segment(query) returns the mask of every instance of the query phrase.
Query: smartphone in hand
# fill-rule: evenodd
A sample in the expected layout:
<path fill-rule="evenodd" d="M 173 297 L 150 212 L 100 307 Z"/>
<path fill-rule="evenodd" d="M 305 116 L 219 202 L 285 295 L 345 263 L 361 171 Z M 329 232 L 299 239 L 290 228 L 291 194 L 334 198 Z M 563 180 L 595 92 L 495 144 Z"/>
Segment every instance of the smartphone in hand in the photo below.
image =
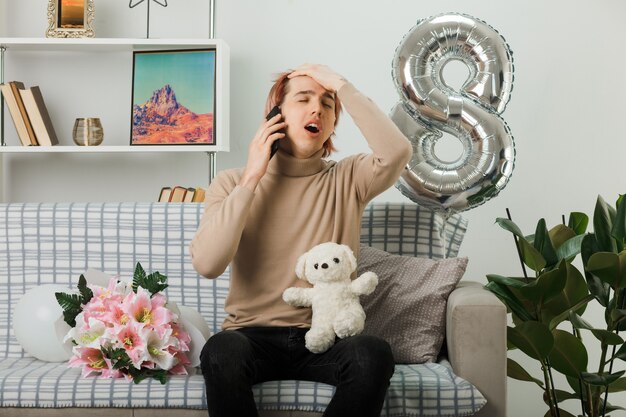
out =
<path fill-rule="evenodd" d="M 266 120 L 268 120 L 280 113 L 280 107 L 278 106 L 274 106 L 271 110 L 266 117 Z M 279 138 L 272 143 L 271 147 L 270 160 L 275 154 L 279 148 Z M 277 132 L 281 133 L 284 133 L 284 129 L 282 129 Z"/>

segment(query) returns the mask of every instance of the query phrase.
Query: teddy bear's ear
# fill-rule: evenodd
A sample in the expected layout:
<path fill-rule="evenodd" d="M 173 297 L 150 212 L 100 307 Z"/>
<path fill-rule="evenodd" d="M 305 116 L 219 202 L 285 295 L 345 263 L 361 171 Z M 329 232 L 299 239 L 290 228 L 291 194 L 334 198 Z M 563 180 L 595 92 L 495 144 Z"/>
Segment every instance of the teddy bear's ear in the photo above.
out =
<path fill-rule="evenodd" d="M 345 245 L 341 245 L 341 246 L 345 253 L 350 266 L 352 271 L 356 270 L 357 266 L 357 261 L 355 257 L 353 252 L 349 246 Z"/>
<path fill-rule="evenodd" d="M 306 260 L 306 253 L 302 255 L 297 259 L 295 270 L 297 277 L 301 279 L 304 279 L 305 274 Z"/>

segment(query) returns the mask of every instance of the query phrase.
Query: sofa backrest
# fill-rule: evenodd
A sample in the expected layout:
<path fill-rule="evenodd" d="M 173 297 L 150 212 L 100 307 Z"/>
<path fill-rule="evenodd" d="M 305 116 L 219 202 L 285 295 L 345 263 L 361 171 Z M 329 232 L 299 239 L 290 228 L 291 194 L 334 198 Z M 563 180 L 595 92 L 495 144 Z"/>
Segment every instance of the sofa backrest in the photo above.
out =
<path fill-rule="evenodd" d="M 229 270 L 215 280 L 204 279 L 197 274 L 191 264 L 187 247 L 194 235 L 204 207 L 199 203 L 11 203 L 0 205 L 0 357 L 21 357 L 26 355 L 12 334 L 12 312 L 21 295 L 33 287 L 44 284 L 59 284 L 75 290 L 80 275 L 88 269 L 95 269 L 114 275 L 132 278 L 136 263 L 140 262 L 147 272 L 158 271 L 168 276 L 169 287 L 165 290 L 168 300 L 197 309 L 207 321 L 212 332 L 218 331 L 225 317 L 223 308 L 229 285 Z M 456 256 L 466 227 L 466 221 L 458 215 L 450 217 L 443 231 L 444 219 L 412 203 L 372 203 L 365 210 L 362 221 L 361 243 L 393 253 L 414 256 L 441 258 L 444 245 L 447 256 Z M 445 240 L 441 238 L 441 230 L 446 236 Z"/>

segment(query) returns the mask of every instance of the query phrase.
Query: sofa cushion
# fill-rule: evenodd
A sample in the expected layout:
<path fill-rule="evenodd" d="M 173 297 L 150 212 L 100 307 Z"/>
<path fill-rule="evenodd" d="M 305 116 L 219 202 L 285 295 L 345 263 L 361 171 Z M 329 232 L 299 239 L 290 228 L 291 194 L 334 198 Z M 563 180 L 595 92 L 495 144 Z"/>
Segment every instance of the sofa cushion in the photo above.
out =
<path fill-rule="evenodd" d="M 370 247 L 361 247 L 358 263 L 358 274 L 368 271 L 372 271 L 379 275 L 379 284 L 372 294 L 362 297 L 362 302 L 366 315 L 364 334 L 374 335 L 383 338 L 390 344 L 396 363 L 419 363 L 436 361 L 442 345 L 445 333 L 445 319 L 447 298 L 463 276 L 468 262 L 467 258 L 451 258 L 436 260 L 395 255 Z"/>
<path fill-rule="evenodd" d="M 146 380 L 138 384 L 119 379 L 81 378 L 80 370 L 53 363 L 44 362 L 31 358 L 0 360 L 0 407 L 167 407 L 201 409 L 206 409 L 204 381 L 200 374 L 170 377 L 165 385 L 153 380 Z M 453 374 L 449 363 L 445 361 L 439 364 L 397 365 L 389 387 L 381 416 L 459 416 L 470 415 L 482 407 L 486 401 L 479 391 L 466 381 Z M 334 386 L 306 381 L 274 381 L 255 385 L 253 391 L 259 410 L 294 410 L 323 412 L 334 394 Z"/>

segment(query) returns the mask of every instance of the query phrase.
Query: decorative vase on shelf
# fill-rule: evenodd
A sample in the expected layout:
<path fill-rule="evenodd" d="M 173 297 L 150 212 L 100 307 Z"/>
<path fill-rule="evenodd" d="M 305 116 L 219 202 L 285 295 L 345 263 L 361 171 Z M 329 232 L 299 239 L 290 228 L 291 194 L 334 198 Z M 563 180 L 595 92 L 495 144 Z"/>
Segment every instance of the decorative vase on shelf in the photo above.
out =
<path fill-rule="evenodd" d="M 99 118 L 77 118 L 73 128 L 73 139 L 76 145 L 83 146 L 95 146 L 100 144 L 103 139 L 103 129 Z"/>

